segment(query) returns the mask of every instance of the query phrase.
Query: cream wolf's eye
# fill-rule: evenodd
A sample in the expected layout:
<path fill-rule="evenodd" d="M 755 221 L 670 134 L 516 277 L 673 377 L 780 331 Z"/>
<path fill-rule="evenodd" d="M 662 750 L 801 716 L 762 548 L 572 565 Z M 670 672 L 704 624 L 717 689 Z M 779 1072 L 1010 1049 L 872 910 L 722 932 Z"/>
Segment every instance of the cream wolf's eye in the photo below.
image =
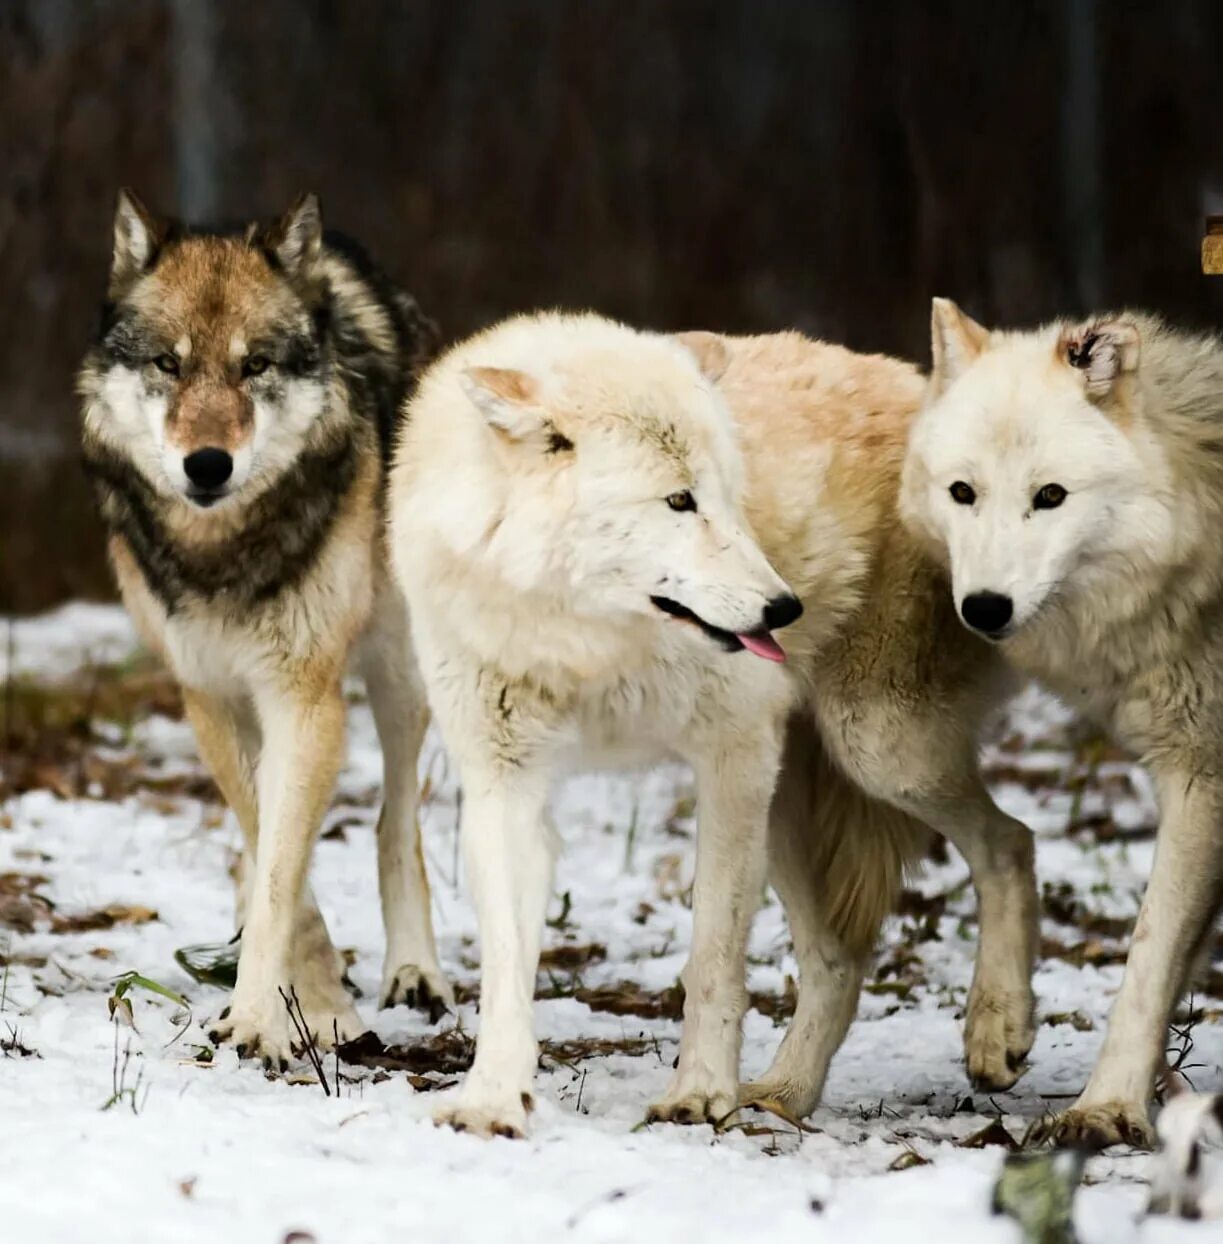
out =
<path fill-rule="evenodd" d="M 255 354 L 247 357 L 243 362 L 242 373 L 244 377 L 263 375 L 270 365 L 270 361 L 266 356 Z"/>
<path fill-rule="evenodd" d="M 691 491 L 683 490 L 669 495 L 665 498 L 666 502 L 671 509 L 678 512 L 697 512 L 697 503 Z"/>
<path fill-rule="evenodd" d="M 1059 484 L 1051 483 L 1040 488 L 1033 496 L 1032 503 L 1034 509 L 1052 509 L 1060 507 L 1066 499 L 1068 494 L 1066 489 Z"/>
<path fill-rule="evenodd" d="M 179 360 L 175 354 L 167 352 L 157 356 L 152 360 L 155 366 L 165 374 L 177 376 L 179 373 Z"/>
<path fill-rule="evenodd" d="M 949 492 L 954 501 L 962 505 L 972 505 L 977 497 L 974 489 L 967 483 L 963 481 L 955 481 L 950 487 Z"/>

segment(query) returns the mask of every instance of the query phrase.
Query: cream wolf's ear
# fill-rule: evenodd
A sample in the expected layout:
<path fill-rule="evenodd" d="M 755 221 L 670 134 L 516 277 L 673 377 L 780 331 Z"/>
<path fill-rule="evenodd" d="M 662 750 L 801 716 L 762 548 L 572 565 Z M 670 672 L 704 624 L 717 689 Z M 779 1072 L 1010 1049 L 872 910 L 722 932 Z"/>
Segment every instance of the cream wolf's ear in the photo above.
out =
<path fill-rule="evenodd" d="M 555 423 L 544 410 L 540 394 L 540 385 L 534 376 L 520 370 L 476 365 L 461 372 L 461 384 L 465 392 L 493 430 L 506 441 L 536 446 L 550 453 L 558 453 L 573 448 L 573 442 L 559 431 Z"/>
<path fill-rule="evenodd" d="M 113 243 L 110 282 L 111 291 L 115 292 L 151 265 L 164 237 L 164 228 L 140 201 L 133 191 L 125 187 L 118 192 L 113 227 Z"/>
<path fill-rule="evenodd" d="M 977 357 L 988 345 L 990 332 L 960 310 L 953 300 L 935 297 L 932 304 L 931 326 L 932 362 L 931 380 L 936 394 L 943 392 Z"/>
<path fill-rule="evenodd" d="M 1124 317 L 1107 317 L 1064 328 L 1060 334 L 1057 349 L 1059 358 L 1083 375 L 1087 395 L 1095 400 L 1107 397 L 1124 374 L 1135 371 L 1139 365 L 1141 337 L 1137 324 Z"/>
<path fill-rule="evenodd" d="M 283 217 L 272 226 L 264 238 L 264 244 L 287 271 L 293 273 L 307 269 L 315 263 L 321 251 L 323 235 L 323 223 L 320 203 L 316 194 L 308 193 L 302 195 Z"/>
<path fill-rule="evenodd" d="M 674 339 L 693 354 L 702 373 L 712 382 L 716 383 L 730 364 L 730 352 L 723 337 L 715 333 L 704 331 L 687 331 L 674 334 Z"/>

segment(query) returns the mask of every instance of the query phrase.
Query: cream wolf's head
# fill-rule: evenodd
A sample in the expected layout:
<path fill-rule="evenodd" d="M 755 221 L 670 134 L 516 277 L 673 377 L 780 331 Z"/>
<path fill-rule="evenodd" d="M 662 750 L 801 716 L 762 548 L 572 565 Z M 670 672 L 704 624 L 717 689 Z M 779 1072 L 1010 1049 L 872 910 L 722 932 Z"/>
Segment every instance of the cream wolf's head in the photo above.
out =
<path fill-rule="evenodd" d="M 686 344 L 673 337 L 642 333 L 594 316 L 543 315 L 511 321 L 464 348 L 456 380 L 497 482 L 489 484 L 497 514 L 488 550 L 502 577 L 516 588 L 557 593 L 577 616 L 647 615 L 689 626 L 720 648 L 781 660 L 785 656 L 769 632 L 797 620 L 802 607 L 766 558 L 746 524 L 741 508 L 742 466 L 731 416 L 713 381 L 726 358 L 716 340 L 696 333 Z M 464 505 L 462 482 L 456 481 L 452 505 Z"/>
<path fill-rule="evenodd" d="M 908 521 L 948 558 L 957 611 L 968 628 L 1001 641 L 1091 586 L 1094 576 L 1158 539 L 1165 510 L 1157 501 L 1134 435 L 1140 397 L 1137 382 L 1143 323 L 1127 316 L 1105 317 L 1077 325 L 1055 324 L 1032 332 L 989 333 L 947 300 L 935 299 L 932 320 L 933 365 L 926 407 L 913 427 L 902 483 L 902 508 Z"/>
<path fill-rule="evenodd" d="M 109 285 L 100 331 L 80 373 L 86 438 L 131 464 L 157 493 L 193 507 L 206 508 L 266 487 L 291 465 L 327 402 L 327 365 L 323 322 L 324 288 L 317 271 L 323 241 L 318 200 L 307 195 L 277 223 L 232 234 L 187 232 L 151 216 L 130 191 L 121 191 L 117 204 Z"/>

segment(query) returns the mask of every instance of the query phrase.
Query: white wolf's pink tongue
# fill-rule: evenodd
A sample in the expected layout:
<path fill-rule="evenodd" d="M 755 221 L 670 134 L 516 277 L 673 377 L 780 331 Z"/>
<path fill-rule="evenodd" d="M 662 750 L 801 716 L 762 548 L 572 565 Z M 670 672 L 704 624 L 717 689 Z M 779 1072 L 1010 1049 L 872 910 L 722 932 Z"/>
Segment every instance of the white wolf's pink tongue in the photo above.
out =
<path fill-rule="evenodd" d="M 768 630 L 752 633 L 739 633 L 737 637 L 746 649 L 763 659 L 775 662 L 784 662 L 786 658 L 786 653 Z"/>

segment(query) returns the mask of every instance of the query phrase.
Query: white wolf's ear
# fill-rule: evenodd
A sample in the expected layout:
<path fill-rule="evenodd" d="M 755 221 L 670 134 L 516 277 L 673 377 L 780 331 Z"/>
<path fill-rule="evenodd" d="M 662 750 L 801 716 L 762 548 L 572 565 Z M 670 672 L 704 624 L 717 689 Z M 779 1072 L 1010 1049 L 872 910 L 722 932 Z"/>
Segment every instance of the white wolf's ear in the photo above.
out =
<path fill-rule="evenodd" d="M 122 286 L 148 267 L 156 254 L 164 232 L 161 226 L 130 189 L 123 188 L 118 192 L 113 228 L 113 243 L 110 282 L 112 291 Z"/>
<path fill-rule="evenodd" d="M 932 363 L 931 379 L 936 394 L 945 390 L 977 357 L 988 346 L 989 331 L 962 312 L 952 300 L 937 297 L 933 299 L 931 321 Z"/>
<path fill-rule="evenodd" d="M 264 242 L 287 272 L 294 273 L 310 268 L 318 258 L 322 247 L 323 227 L 321 209 L 318 197 L 311 192 L 303 195 L 269 231 Z"/>
<path fill-rule="evenodd" d="M 1058 342 L 1058 355 L 1066 364 L 1082 373 L 1087 394 L 1091 398 L 1098 399 L 1108 396 L 1122 376 L 1137 369 L 1140 355 L 1140 332 L 1135 322 L 1124 318 L 1113 318 L 1092 321 L 1063 329 Z"/>
<path fill-rule="evenodd" d="M 464 369 L 460 378 L 464 391 L 481 413 L 491 428 L 508 441 L 536 446 L 551 454 L 573 449 L 572 441 L 561 433 L 543 408 L 540 398 L 540 387 L 535 377 L 520 370 L 483 366 Z"/>
<path fill-rule="evenodd" d="M 702 373 L 712 382 L 716 383 L 726 370 L 730 362 L 730 352 L 723 337 L 715 333 L 704 331 L 687 331 L 674 334 L 674 339 L 693 354 Z"/>

